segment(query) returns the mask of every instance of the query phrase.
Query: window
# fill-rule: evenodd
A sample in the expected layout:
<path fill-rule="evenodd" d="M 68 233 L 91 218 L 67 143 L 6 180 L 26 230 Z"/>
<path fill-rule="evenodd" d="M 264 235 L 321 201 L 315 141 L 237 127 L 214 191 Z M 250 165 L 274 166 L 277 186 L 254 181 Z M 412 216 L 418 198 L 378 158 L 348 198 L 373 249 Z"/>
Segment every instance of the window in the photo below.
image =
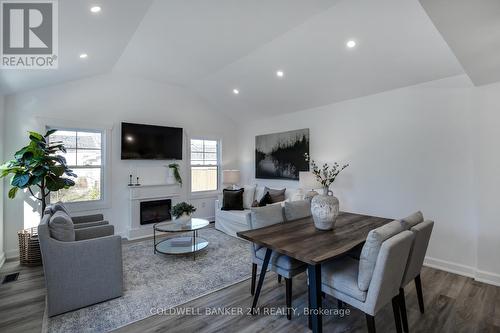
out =
<path fill-rule="evenodd" d="M 68 129 L 59 129 L 54 134 L 49 137 L 51 141 L 62 141 L 67 151 L 66 153 L 59 153 L 65 157 L 68 165 L 78 177 L 74 180 L 76 185 L 66 190 L 61 190 L 57 192 L 52 192 L 50 198 L 51 202 L 61 201 L 66 202 L 77 202 L 98 201 L 103 199 L 103 136 L 103 132 L 98 130 L 94 131 L 90 130 Z"/>
<path fill-rule="evenodd" d="M 208 140 L 192 139 L 190 144 L 191 150 L 191 157 L 190 161 L 191 165 L 191 192 L 214 191 L 218 190 L 218 182 L 219 166 L 218 141 L 212 140 Z"/>

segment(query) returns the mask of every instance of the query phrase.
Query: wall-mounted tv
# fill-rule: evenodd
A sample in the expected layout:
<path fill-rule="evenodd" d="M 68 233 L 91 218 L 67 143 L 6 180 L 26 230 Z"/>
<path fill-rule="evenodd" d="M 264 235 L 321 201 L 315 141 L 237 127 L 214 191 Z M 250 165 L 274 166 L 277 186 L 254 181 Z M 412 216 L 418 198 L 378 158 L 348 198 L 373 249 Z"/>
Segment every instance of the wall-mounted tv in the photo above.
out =
<path fill-rule="evenodd" d="M 131 159 L 148 160 L 182 160 L 183 140 L 183 129 L 179 128 L 127 123 L 122 123 L 121 134 L 121 160 Z"/>

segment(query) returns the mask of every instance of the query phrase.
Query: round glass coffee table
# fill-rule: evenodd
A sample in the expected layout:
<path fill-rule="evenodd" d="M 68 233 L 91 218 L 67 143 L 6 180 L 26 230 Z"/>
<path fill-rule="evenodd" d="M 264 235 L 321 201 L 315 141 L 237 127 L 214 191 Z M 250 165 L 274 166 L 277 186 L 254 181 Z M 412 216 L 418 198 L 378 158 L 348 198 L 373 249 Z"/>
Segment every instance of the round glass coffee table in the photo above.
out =
<path fill-rule="evenodd" d="M 198 230 L 203 228 L 209 225 L 209 221 L 204 219 L 192 218 L 186 222 L 176 222 L 172 221 L 153 224 L 154 234 L 154 253 L 171 254 L 182 254 L 193 253 L 193 259 L 195 260 L 197 252 L 207 247 L 209 243 L 208 241 L 202 238 L 198 237 Z M 193 232 L 191 236 L 169 238 L 156 242 L 156 232 L 169 233 Z"/>

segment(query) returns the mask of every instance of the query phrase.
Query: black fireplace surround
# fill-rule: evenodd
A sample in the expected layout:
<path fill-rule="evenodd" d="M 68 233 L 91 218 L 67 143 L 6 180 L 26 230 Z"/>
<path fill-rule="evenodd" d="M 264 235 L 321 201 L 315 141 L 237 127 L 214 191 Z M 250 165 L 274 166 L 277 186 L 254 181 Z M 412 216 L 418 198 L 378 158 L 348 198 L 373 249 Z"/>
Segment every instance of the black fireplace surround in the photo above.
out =
<path fill-rule="evenodd" d="M 162 222 L 171 220 L 171 213 L 172 203 L 171 199 L 166 199 L 164 200 L 160 200 L 141 202 L 140 205 L 140 224 L 143 225 Z"/>

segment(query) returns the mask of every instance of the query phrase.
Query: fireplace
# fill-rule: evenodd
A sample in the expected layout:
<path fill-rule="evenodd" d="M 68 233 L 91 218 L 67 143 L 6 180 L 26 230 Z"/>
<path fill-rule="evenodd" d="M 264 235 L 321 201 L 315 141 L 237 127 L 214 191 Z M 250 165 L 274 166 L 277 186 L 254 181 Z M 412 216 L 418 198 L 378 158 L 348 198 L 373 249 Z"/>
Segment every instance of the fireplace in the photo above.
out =
<path fill-rule="evenodd" d="M 162 222 L 171 220 L 171 213 L 172 203 L 171 199 L 167 199 L 163 200 L 147 201 L 140 202 L 140 224 L 143 225 Z"/>

